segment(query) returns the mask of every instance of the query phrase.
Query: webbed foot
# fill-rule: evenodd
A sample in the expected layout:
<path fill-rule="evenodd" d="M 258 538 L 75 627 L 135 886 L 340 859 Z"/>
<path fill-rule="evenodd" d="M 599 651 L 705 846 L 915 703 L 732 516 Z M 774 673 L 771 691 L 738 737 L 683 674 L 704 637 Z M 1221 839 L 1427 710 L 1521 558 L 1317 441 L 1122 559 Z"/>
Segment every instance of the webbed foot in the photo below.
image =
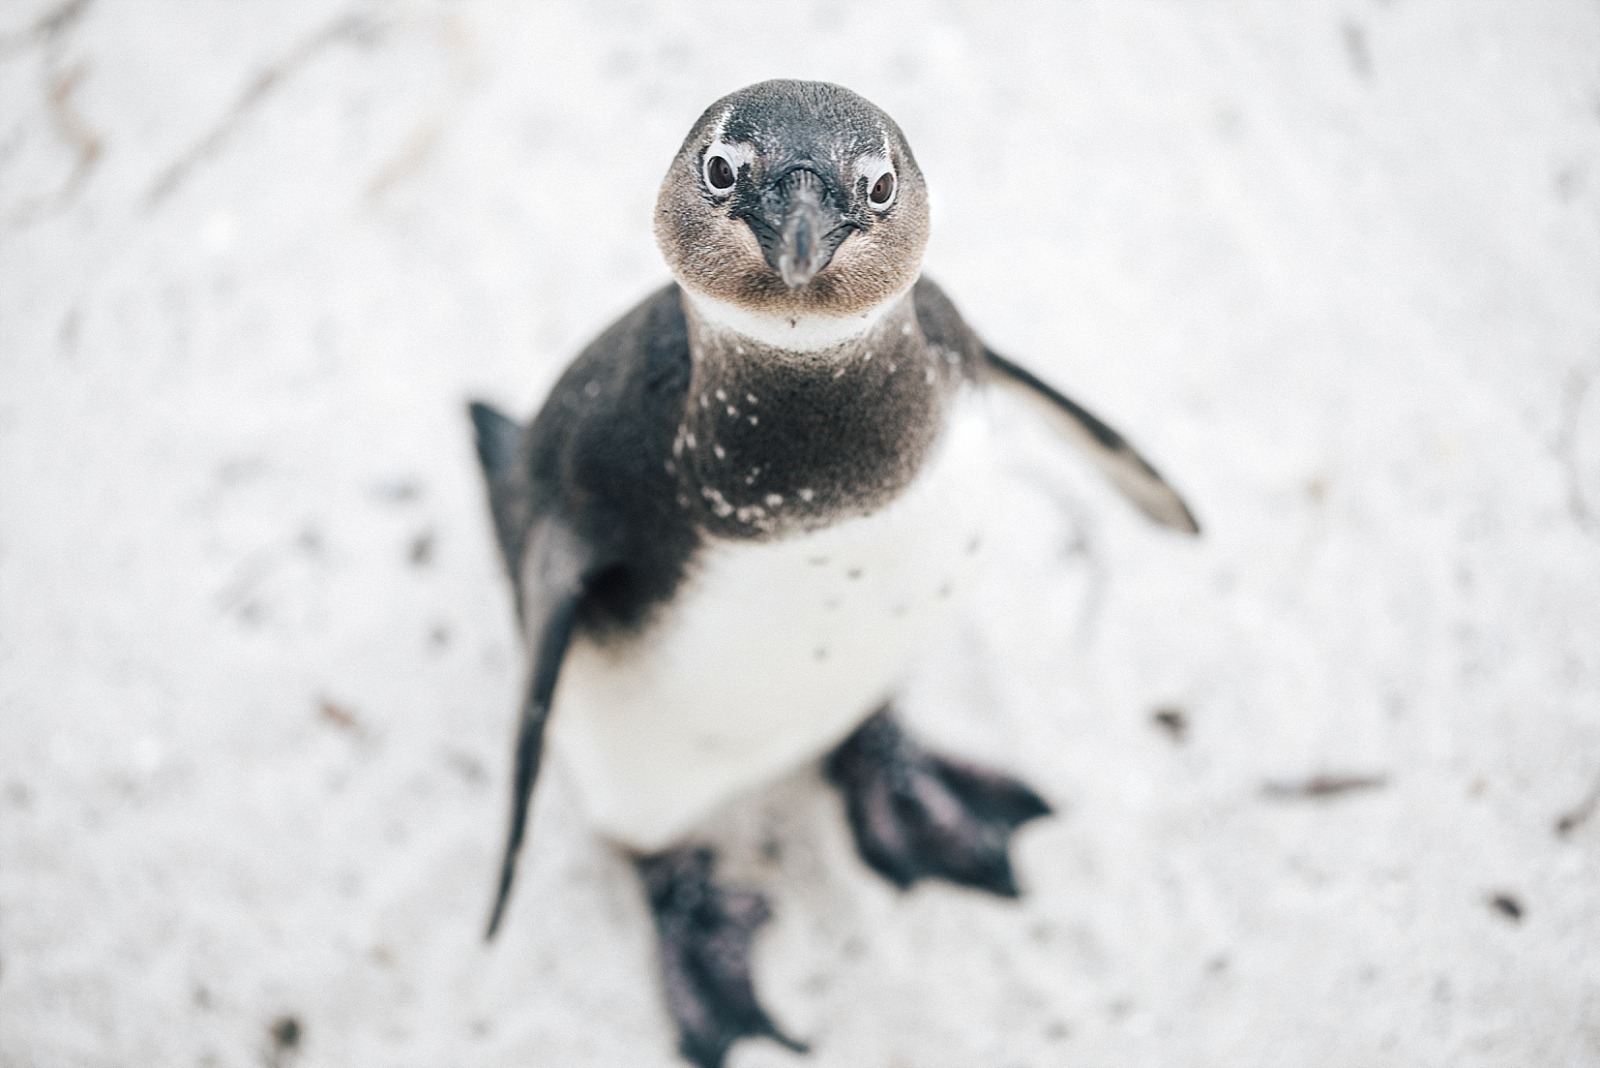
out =
<path fill-rule="evenodd" d="M 996 771 L 926 751 L 906 734 L 885 709 L 872 716 L 828 758 L 823 770 L 843 795 L 859 853 L 868 865 L 903 890 L 923 877 L 933 877 L 1012 898 L 1020 895 L 1008 851 L 1012 834 L 1021 824 L 1051 813 L 1049 805 L 1025 784 Z"/>
<path fill-rule="evenodd" d="M 796 1052 L 806 1052 L 806 1046 L 781 1032 L 757 1001 L 752 982 L 750 952 L 754 932 L 771 917 L 765 901 L 752 891 L 714 886 L 711 878 L 716 856 L 710 848 L 682 848 L 636 860 L 657 927 L 661 970 L 668 1009 L 679 1031 L 679 1053 L 700 1068 L 721 1068 L 731 1044 L 743 1037 L 768 1037 Z"/>

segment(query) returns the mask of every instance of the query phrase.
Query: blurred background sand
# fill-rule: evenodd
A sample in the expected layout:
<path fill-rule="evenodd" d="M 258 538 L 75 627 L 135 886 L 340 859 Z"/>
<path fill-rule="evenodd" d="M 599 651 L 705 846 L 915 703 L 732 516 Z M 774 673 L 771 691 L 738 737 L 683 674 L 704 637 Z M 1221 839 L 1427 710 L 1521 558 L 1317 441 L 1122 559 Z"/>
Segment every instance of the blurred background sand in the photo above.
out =
<path fill-rule="evenodd" d="M 1060 806 L 1020 840 L 1027 899 L 1016 906 L 937 886 L 898 896 L 854 859 L 834 799 L 807 770 L 707 827 L 731 873 L 769 894 L 778 916 L 757 944 L 759 984 L 776 1017 L 815 1045 L 808 1062 L 761 1043 L 738 1048 L 734 1066 L 1600 1066 L 1600 817 L 1588 819 L 1600 772 L 1600 16 L 1594 3 L 786 3 L 393 4 L 10 0 L 0 5 L 0 1063 L 10 1068 L 87 1066 L 676 1065 L 654 978 L 649 920 L 625 862 L 586 831 L 558 769 L 544 782 L 507 929 L 492 948 L 479 941 L 503 828 L 509 729 L 522 667 L 461 410 L 470 394 L 529 412 L 576 348 L 666 277 L 648 229 L 658 179 L 692 120 L 718 95 L 769 76 L 833 79 L 865 94 L 901 122 L 935 191 L 929 267 L 979 330 L 1128 432 L 1189 496 L 1207 529 L 1197 544 L 1151 529 L 1043 433 L 1016 427 L 1004 495 L 1012 514 L 978 605 L 908 687 L 922 732 L 1020 772 Z"/>

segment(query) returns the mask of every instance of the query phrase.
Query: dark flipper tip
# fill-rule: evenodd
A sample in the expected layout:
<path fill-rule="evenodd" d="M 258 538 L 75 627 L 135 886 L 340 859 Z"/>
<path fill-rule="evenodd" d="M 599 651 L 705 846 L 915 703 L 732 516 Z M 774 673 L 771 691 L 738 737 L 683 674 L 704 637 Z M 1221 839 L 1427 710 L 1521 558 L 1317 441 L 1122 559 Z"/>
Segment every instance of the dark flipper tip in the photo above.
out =
<path fill-rule="evenodd" d="M 526 801 L 518 797 L 514 802 L 511 830 L 503 858 L 494 901 L 484 935 L 484 942 L 491 942 L 495 937 L 504 917 L 514 879 L 516 862 L 520 847 L 523 828 L 526 818 Z"/>
<path fill-rule="evenodd" d="M 500 878 L 496 896 L 484 934 L 484 942 L 493 942 L 503 918 L 511 887 L 514 857 L 508 855 Z"/>
<path fill-rule="evenodd" d="M 1164 476 L 1130 446 L 1119 438 L 1116 447 L 1109 450 L 1099 458 L 1105 474 L 1135 505 L 1148 519 L 1165 528 L 1191 536 L 1199 536 L 1201 528 L 1189 505 L 1167 481 Z"/>
<path fill-rule="evenodd" d="M 1202 528 L 1189 505 L 1174 493 L 1173 498 L 1176 507 L 1174 515 L 1165 523 L 1169 528 L 1191 536 L 1198 537 L 1203 533 Z"/>
<path fill-rule="evenodd" d="M 573 632 L 582 589 L 575 580 L 571 580 L 571 589 L 549 589 L 548 604 L 540 621 L 534 667 L 520 714 L 514 752 L 510 818 L 495 900 L 485 935 L 486 941 L 493 938 L 501 922 L 514 879 L 516 863 L 526 832 L 532 795 L 541 762 L 545 727 L 562 660 Z"/>

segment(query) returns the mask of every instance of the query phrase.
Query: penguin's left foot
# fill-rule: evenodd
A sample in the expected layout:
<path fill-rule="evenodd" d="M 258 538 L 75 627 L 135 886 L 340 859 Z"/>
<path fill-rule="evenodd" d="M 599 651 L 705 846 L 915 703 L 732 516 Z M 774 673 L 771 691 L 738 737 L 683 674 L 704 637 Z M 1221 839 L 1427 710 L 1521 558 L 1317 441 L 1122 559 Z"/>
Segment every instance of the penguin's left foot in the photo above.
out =
<path fill-rule="evenodd" d="M 710 848 L 690 847 L 635 859 L 656 922 L 662 976 L 668 1009 L 679 1031 L 679 1053 L 699 1068 L 721 1068 L 731 1044 L 743 1037 L 767 1037 L 798 1053 L 807 1052 L 807 1046 L 781 1032 L 758 1002 L 752 984 L 750 953 L 754 932 L 770 918 L 770 909 L 758 894 L 742 889 L 718 887 L 711 880 L 716 857 Z"/>
<path fill-rule="evenodd" d="M 860 856 L 868 865 L 903 890 L 923 877 L 934 877 L 1011 898 L 1020 896 L 1008 851 L 1012 834 L 1022 824 L 1052 812 L 1048 804 L 1026 785 L 999 772 L 926 751 L 903 731 L 886 709 L 874 715 L 829 756 L 823 771 L 842 793 Z"/>

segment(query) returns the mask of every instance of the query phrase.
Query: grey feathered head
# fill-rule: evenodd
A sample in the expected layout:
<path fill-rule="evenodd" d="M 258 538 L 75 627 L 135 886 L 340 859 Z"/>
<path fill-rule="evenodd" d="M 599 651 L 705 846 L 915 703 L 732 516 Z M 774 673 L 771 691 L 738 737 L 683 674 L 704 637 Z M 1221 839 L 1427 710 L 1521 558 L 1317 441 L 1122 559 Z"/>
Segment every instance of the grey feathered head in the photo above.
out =
<path fill-rule="evenodd" d="M 728 302 L 752 313 L 790 318 L 815 314 L 845 316 L 861 313 L 906 290 L 917 279 L 930 225 L 924 179 L 899 128 L 882 110 L 850 91 L 829 83 L 777 80 L 756 84 L 716 101 L 697 121 L 666 174 L 657 203 L 655 231 L 661 250 L 679 283 L 696 295 Z"/>

